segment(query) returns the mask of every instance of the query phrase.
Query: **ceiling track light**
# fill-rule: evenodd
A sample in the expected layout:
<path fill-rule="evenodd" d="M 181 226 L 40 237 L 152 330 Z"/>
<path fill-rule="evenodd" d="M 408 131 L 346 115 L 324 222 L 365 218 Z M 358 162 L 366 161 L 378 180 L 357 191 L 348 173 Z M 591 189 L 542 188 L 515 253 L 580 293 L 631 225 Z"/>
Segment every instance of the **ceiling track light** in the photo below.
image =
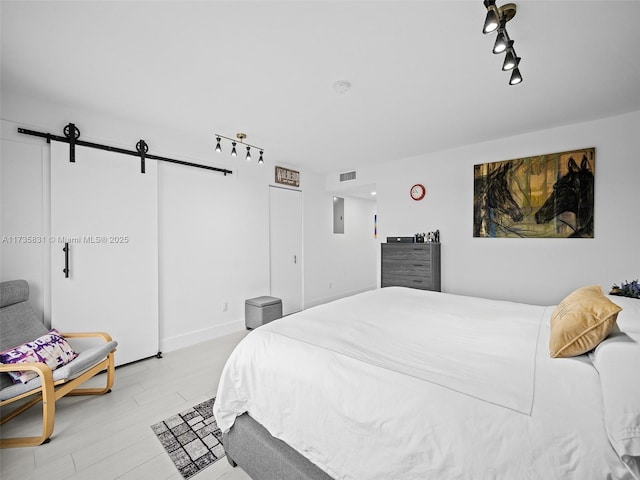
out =
<path fill-rule="evenodd" d="M 491 33 L 497 31 L 498 33 L 492 50 L 494 54 L 506 53 L 504 62 L 502 68 L 503 71 L 511 71 L 512 75 L 509 81 L 509 85 L 515 85 L 522 82 L 522 77 L 518 68 L 521 58 L 517 56 L 513 47 L 514 41 L 510 39 L 506 27 L 507 22 L 514 18 L 516 14 L 516 5 L 511 2 L 500 7 L 495 6 L 495 0 L 482 0 L 487 12 L 483 28 L 483 34 Z"/>
<path fill-rule="evenodd" d="M 260 153 L 258 160 L 258 164 L 262 165 L 264 162 L 263 156 L 264 152 L 264 148 L 260 147 L 246 143 L 245 142 L 247 135 L 241 132 L 236 134 L 235 139 L 219 134 L 214 134 L 216 138 L 216 144 L 215 151 L 219 153 L 222 152 L 221 142 L 223 138 L 224 139 L 231 141 L 232 148 L 231 151 L 231 156 L 237 156 L 237 152 L 236 147 L 238 143 L 246 147 L 246 160 L 251 162 L 252 158 L 251 153 L 251 148 L 257 149 Z"/>

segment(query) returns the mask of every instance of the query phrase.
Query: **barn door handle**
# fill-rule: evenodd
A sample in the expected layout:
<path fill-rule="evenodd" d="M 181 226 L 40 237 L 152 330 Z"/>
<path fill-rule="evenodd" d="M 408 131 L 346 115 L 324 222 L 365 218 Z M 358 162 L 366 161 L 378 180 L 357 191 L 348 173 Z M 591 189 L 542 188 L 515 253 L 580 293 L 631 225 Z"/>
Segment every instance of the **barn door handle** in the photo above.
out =
<path fill-rule="evenodd" d="M 65 253 L 65 267 L 63 271 L 65 275 L 65 279 L 69 277 L 69 243 L 65 241 L 65 248 L 64 246 L 63 250 Z"/>

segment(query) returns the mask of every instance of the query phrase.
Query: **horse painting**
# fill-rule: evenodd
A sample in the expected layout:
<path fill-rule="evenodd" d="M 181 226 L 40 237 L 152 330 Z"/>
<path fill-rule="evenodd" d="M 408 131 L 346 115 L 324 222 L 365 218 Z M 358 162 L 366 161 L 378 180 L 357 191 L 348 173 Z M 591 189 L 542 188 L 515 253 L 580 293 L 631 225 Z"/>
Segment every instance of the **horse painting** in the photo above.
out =
<path fill-rule="evenodd" d="M 514 162 L 501 162 L 498 167 L 484 175 L 478 174 L 482 165 L 476 166 L 476 174 L 474 180 L 474 237 L 486 237 L 505 236 L 505 234 L 518 232 L 511 227 L 509 219 L 513 222 L 520 222 L 523 218 L 522 210 L 514 199 L 509 187 L 509 174 Z"/>
<path fill-rule="evenodd" d="M 474 206 L 473 233 L 474 237 L 528 238 L 592 238 L 594 233 L 594 193 L 595 147 L 474 165 Z"/>
<path fill-rule="evenodd" d="M 572 212 L 575 216 L 575 224 L 573 225 L 562 219 L 557 220 L 569 226 L 573 231 L 568 237 L 581 238 L 593 238 L 594 230 L 594 175 L 590 168 L 586 155 L 584 155 L 579 168 L 572 156 L 568 161 L 568 172 L 557 180 L 553 187 L 553 191 L 540 208 L 535 214 L 536 224 L 544 224 L 566 212 Z"/>

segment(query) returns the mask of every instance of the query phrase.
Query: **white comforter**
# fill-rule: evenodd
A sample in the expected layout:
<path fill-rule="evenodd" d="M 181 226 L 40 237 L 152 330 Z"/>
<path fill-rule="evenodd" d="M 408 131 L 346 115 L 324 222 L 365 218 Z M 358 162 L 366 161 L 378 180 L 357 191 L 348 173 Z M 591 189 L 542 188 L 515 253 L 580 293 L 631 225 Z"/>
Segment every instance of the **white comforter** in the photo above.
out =
<path fill-rule="evenodd" d="M 283 440 L 336 479 L 371 480 L 430 479 L 634 479 L 611 446 L 605 430 L 601 390 L 597 371 L 586 356 L 569 359 L 550 359 L 548 352 L 548 324 L 551 308 L 533 306 L 393 287 L 372 291 L 301 312 L 256 329 L 240 343 L 227 362 L 220 381 L 214 413 L 222 431 L 230 429 L 237 415 L 247 412 L 274 436 Z"/>

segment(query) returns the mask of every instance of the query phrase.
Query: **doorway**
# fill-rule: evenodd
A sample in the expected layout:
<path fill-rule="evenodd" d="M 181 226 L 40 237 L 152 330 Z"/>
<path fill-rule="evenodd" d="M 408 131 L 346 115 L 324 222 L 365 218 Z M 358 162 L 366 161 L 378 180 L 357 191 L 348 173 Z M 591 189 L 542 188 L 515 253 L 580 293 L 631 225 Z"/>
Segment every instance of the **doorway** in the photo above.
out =
<path fill-rule="evenodd" d="M 270 186 L 270 201 L 269 205 L 270 219 L 270 284 L 271 296 L 282 299 L 283 309 L 283 316 L 303 310 L 302 236 L 302 191 Z"/>

